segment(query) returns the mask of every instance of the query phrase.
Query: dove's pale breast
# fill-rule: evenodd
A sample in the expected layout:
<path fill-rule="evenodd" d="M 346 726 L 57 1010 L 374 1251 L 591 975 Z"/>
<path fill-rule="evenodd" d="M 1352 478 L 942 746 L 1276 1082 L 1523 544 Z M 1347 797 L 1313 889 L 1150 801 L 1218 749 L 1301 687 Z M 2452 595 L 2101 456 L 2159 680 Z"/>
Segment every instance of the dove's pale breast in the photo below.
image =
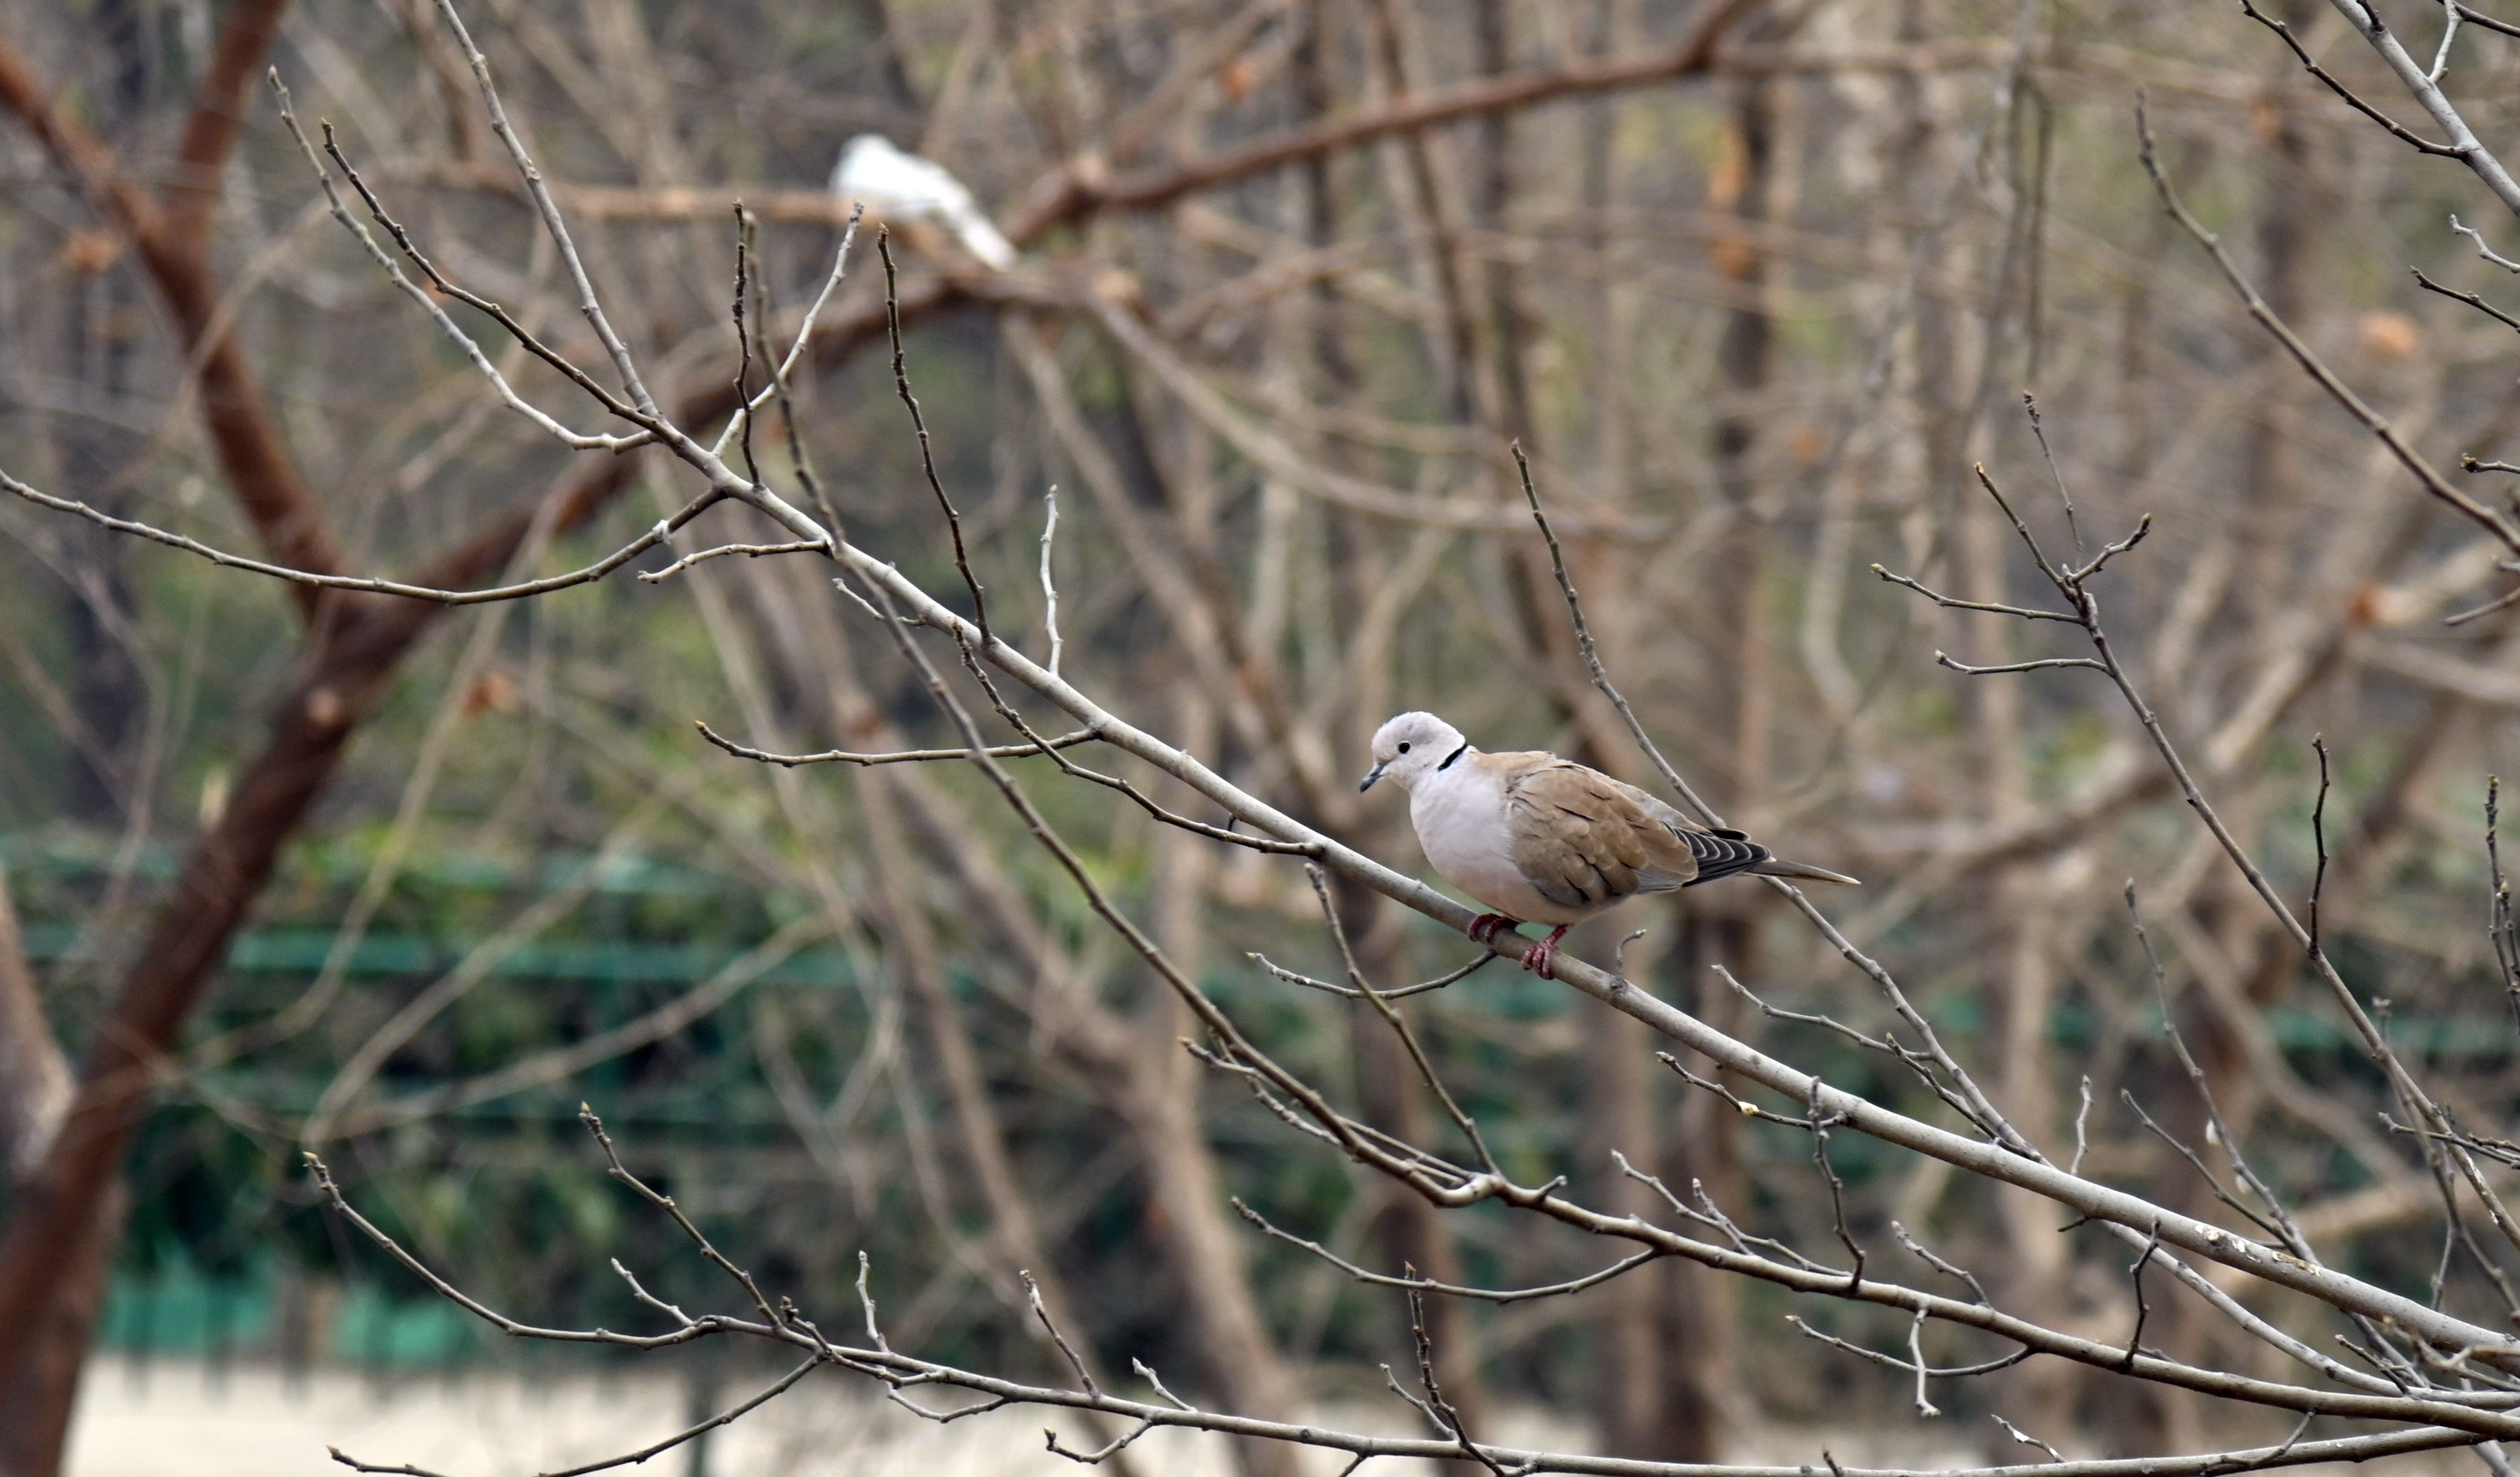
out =
<path fill-rule="evenodd" d="M 1549 901 L 1516 866 L 1503 782 L 1487 770 L 1474 764 L 1459 764 L 1421 778 L 1412 790 L 1410 817 L 1427 861 L 1454 885 L 1488 908 L 1523 921 L 1553 923 L 1580 921 L 1598 911 L 1598 907 L 1568 908 Z"/>

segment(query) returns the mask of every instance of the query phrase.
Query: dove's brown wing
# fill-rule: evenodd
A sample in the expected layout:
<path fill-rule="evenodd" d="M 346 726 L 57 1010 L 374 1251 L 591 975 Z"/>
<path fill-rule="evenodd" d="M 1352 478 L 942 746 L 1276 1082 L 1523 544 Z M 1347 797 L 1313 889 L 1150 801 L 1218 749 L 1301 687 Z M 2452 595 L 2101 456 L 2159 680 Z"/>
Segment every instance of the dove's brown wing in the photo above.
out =
<path fill-rule="evenodd" d="M 1668 891 L 1687 884 L 1700 873 L 1697 851 L 1635 796 L 1631 788 L 1595 770 L 1541 752 L 1483 756 L 1503 781 L 1511 860 L 1531 885 L 1549 900 L 1568 908 L 1603 907 L 1637 893 Z"/>
<path fill-rule="evenodd" d="M 1674 832 L 1692 853 L 1696 862 L 1695 874 L 1680 885 L 1691 886 L 1744 872 L 1772 858 L 1771 850 L 1748 839 L 1746 832 L 1732 829 L 1711 830 L 1650 793 L 1605 776 L 1600 778 L 1614 786 Z"/>

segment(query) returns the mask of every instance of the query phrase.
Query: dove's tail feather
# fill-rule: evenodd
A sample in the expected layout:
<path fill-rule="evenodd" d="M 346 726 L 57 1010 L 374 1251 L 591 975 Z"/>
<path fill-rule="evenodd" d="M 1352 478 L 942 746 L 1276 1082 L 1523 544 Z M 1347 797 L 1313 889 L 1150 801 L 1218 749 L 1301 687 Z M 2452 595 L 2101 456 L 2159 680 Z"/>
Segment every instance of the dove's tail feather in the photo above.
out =
<path fill-rule="evenodd" d="M 1853 886 L 1863 885 L 1856 878 L 1814 866 L 1788 861 L 1771 856 L 1745 870 L 1756 874 L 1822 881 Z"/>
<path fill-rule="evenodd" d="M 1018 253 L 1013 246 L 968 198 L 941 213 L 963 246 L 994 270 L 1006 272 L 1015 264 Z"/>

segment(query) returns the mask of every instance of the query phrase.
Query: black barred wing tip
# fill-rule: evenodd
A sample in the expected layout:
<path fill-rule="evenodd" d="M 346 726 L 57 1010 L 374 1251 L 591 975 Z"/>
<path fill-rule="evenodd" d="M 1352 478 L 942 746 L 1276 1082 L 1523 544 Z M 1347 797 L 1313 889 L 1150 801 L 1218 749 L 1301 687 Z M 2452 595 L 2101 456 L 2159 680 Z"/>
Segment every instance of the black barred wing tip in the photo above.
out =
<path fill-rule="evenodd" d="M 1732 830 L 1713 832 L 1685 829 L 1678 831 L 1697 861 L 1697 875 L 1685 885 L 1693 886 L 1743 872 L 1771 859 L 1769 848 L 1750 841 L 1740 832 Z"/>

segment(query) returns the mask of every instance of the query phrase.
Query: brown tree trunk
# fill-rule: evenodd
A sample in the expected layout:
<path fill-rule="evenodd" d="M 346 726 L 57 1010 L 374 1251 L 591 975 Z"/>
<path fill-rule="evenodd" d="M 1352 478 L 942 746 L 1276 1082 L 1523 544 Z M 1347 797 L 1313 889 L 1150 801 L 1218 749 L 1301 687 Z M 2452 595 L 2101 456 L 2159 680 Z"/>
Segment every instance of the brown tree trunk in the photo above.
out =
<path fill-rule="evenodd" d="M 1670 1075 L 1655 1059 L 1652 1030 L 1623 1014 L 1603 1012 L 1585 1031 L 1586 1081 L 1582 1155 L 1591 1202 L 1614 1214 L 1633 1214 L 1658 1220 L 1670 1214 L 1651 1188 L 1619 1171 L 1616 1154 L 1641 1173 L 1657 1174 L 1665 1167 L 1666 1123 L 1675 1104 L 1662 1079 Z M 1626 1275 L 1615 1296 L 1596 1300 L 1593 1318 L 1592 1411 L 1604 1453 L 1639 1458 L 1664 1451 L 1671 1364 L 1682 1356 L 1682 1344 L 1671 1338 L 1674 1308 L 1680 1295 L 1673 1263 L 1653 1263 Z M 1614 920 L 1586 927 L 1570 938 L 1586 959 L 1609 958 L 1624 923 Z M 1628 975 L 1647 980 L 1659 963 L 1649 954 L 1653 934 L 1628 951 Z M 1667 913 L 1656 931 L 1666 930 L 1672 918 Z"/>
<path fill-rule="evenodd" d="M 1709 207 L 1739 224 L 1714 243 L 1714 269 L 1734 291 L 1717 352 L 1724 389 L 1711 448 L 1717 485 L 1733 522 L 1727 549 L 1712 559 L 1700 623 L 1713 663 L 1706 675 L 1712 718 L 1700 751 L 1714 758 L 1717 791 L 1734 818 L 1751 825 L 1763 806 L 1772 728 L 1772 631 L 1763 589 L 1767 543 L 1757 499 L 1761 418 L 1773 374 L 1775 329 L 1765 301 L 1773 270 L 1760 234 L 1776 211 L 1775 101 L 1772 83 L 1752 79 L 1734 82 L 1717 167 L 1709 182 Z M 1671 1270 L 1663 1395 L 1648 1455 L 1668 1461 L 1721 1461 L 1738 1405 L 1731 1280 L 1691 1265 Z M 1721 1029 L 1729 1029 L 1737 1007 L 1714 971 L 1719 963 L 1745 980 L 1756 979 L 1759 890 L 1738 886 L 1690 895 L 1678 961 L 1678 1001 Z M 1694 1179 L 1731 1214 L 1744 1214 L 1738 1116 L 1700 1092 L 1684 1097 L 1664 1177 L 1680 1193 Z"/>
<path fill-rule="evenodd" d="M 1713 1462 L 1724 1460 L 1738 1404 L 1732 1279 L 1694 1264 L 1672 1264 L 1669 1298 L 1659 1309 L 1664 1364 L 1659 1405 L 1639 1455 L 1665 1461 Z M 1694 896 L 1684 910 L 1680 945 L 1675 951 L 1673 1002 L 1722 1031 L 1738 1030 L 1736 999 L 1714 972 L 1719 962 L 1744 978 L 1754 978 L 1751 919 L 1739 912 L 1699 907 Z M 1746 1215 L 1738 1114 L 1707 1093 L 1693 1089 L 1680 1097 L 1668 1149 L 1658 1170 L 1668 1187 L 1687 1198 L 1693 1181 L 1731 1216 Z"/>
<path fill-rule="evenodd" d="M 0 866 L 0 1174 L 12 1182 L 32 1173 L 45 1155 L 68 1107 L 72 1083 L 68 1063 L 50 1025 L 24 954 L 5 868 Z"/>

